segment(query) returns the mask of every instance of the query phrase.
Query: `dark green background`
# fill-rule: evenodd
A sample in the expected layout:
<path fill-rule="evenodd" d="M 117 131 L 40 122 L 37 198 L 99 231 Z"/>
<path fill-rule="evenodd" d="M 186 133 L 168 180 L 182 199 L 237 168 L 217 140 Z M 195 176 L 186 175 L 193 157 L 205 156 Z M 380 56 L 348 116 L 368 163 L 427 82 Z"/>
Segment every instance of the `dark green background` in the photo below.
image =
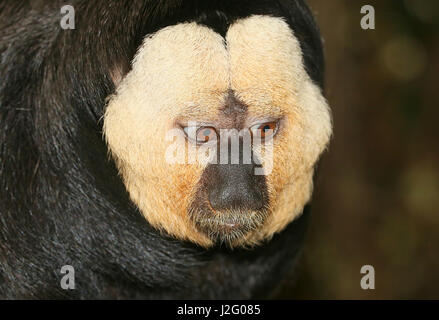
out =
<path fill-rule="evenodd" d="M 321 163 L 314 196 L 311 221 L 307 240 L 296 283 L 290 280 L 281 293 L 280 298 L 380 299 L 439 298 L 439 59 L 439 0 L 377 0 L 373 1 L 345 0 L 309 0 L 325 41 L 327 68 L 326 95 L 333 111 L 334 135 L 329 151 L 325 154 Z M 367 264 L 374 265 L 376 274 L 376 291 L 365 291 L 360 288 L 360 267 Z M 376 29 L 364 31 L 360 26 L 362 5 L 373 5 L 376 11 Z"/>

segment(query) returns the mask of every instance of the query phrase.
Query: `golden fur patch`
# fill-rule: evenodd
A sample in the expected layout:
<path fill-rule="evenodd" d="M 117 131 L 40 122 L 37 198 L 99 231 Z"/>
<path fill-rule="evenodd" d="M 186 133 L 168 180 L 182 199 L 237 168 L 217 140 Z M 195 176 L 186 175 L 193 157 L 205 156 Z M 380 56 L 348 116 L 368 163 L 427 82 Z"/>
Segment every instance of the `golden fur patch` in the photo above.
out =
<path fill-rule="evenodd" d="M 273 141 L 273 171 L 266 177 L 270 200 L 269 216 L 261 228 L 250 233 L 234 244 L 238 246 L 251 246 L 269 238 L 283 229 L 302 212 L 303 207 L 310 199 L 312 192 L 312 179 L 315 163 L 329 142 L 332 130 L 329 108 L 320 90 L 311 80 L 304 69 L 300 44 L 289 27 L 282 19 L 265 16 L 253 16 L 239 21 L 230 27 L 225 38 L 206 27 L 191 22 L 165 28 L 146 38 L 133 61 L 133 68 L 120 83 L 115 94 L 109 100 L 104 119 L 104 132 L 110 151 L 116 162 L 131 198 L 151 225 L 180 239 L 192 241 L 206 247 L 212 245 L 212 241 L 196 229 L 188 217 L 187 210 L 206 163 L 198 162 L 191 164 L 170 164 L 165 161 L 166 150 L 172 142 L 166 140 L 166 132 L 176 128 L 176 121 L 191 121 L 208 122 L 216 120 L 229 91 L 233 90 L 238 99 L 248 106 L 248 118 L 253 119 L 272 117 L 282 117 L 282 126 Z M 270 154 L 261 146 L 254 151 L 265 161 Z M 181 138 L 189 157 L 198 151 Z"/>

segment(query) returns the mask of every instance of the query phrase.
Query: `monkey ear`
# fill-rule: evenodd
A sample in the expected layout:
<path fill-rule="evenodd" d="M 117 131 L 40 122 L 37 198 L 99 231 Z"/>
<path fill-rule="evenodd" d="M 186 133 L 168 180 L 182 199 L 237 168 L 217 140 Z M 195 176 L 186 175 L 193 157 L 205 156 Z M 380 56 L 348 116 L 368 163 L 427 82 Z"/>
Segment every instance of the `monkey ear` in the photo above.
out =
<path fill-rule="evenodd" d="M 123 79 L 127 73 L 127 71 L 123 66 L 119 65 L 116 66 L 110 70 L 109 75 L 115 87 L 116 89 L 120 83 Z"/>
<path fill-rule="evenodd" d="M 113 57 L 110 61 L 107 68 L 109 77 L 110 79 L 113 83 L 116 89 L 118 87 L 127 74 L 131 71 L 132 67 L 132 59 L 134 59 L 134 57 L 130 58 L 126 55 L 122 55 L 117 57 Z"/>

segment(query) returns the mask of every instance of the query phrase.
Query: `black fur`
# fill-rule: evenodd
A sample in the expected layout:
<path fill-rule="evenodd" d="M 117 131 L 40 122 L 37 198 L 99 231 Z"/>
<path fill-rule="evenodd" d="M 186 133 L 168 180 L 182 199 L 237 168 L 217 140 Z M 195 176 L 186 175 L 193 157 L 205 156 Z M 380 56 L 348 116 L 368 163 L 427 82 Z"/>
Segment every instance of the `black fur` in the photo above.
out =
<path fill-rule="evenodd" d="M 190 243 L 184 243 L 161 235 L 150 226 L 130 201 L 113 162 L 108 160 L 106 146 L 102 138 L 102 118 L 106 99 L 116 89 L 110 76 L 114 70 L 129 71 L 131 61 L 144 36 L 165 26 L 184 21 L 197 21 L 223 34 L 233 20 L 253 14 L 266 14 L 284 17 L 301 42 L 306 68 L 312 79 L 322 87 L 323 57 L 319 34 L 309 10 L 302 0 L 184 0 L 104 1 L 72 0 L 67 3 L 74 6 L 76 15 L 76 30 L 63 30 L 59 25 L 63 1 L 1 0 L 0 6 L 0 298 L 245 298 L 266 297 L 292 265 L 302 242 L 307 212 L 266 245 L 252 251 L 216 249 L 206 251 Z M 76 272 L 76 290 L 63 291 L 60 286 L 60 270 L 63 265 L 73 265 Z"/>

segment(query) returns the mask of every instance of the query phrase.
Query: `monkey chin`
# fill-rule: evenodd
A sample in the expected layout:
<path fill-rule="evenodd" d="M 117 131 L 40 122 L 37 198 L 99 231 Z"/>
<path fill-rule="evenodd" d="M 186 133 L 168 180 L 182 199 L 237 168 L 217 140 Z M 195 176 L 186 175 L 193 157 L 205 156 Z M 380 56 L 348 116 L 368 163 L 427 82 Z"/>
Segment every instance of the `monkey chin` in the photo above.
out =
<path fill-rule="evenodd" d="M 224 245 L 230 248 L 233 248 L 239 246 L 245 246 L 245 240 L 249 234 L 261 228 L 265 221 L 268 214 L 268 210 L 264 209 L 256 211 L 239 209 L 226 210 L 228 211 L 214 212 L 211 210 L 206 210 L 194 212 L 191 212 L 191 218 L 195 224 L 197 230 L 206 235 L 215 245 L 222 246 Z"/>

